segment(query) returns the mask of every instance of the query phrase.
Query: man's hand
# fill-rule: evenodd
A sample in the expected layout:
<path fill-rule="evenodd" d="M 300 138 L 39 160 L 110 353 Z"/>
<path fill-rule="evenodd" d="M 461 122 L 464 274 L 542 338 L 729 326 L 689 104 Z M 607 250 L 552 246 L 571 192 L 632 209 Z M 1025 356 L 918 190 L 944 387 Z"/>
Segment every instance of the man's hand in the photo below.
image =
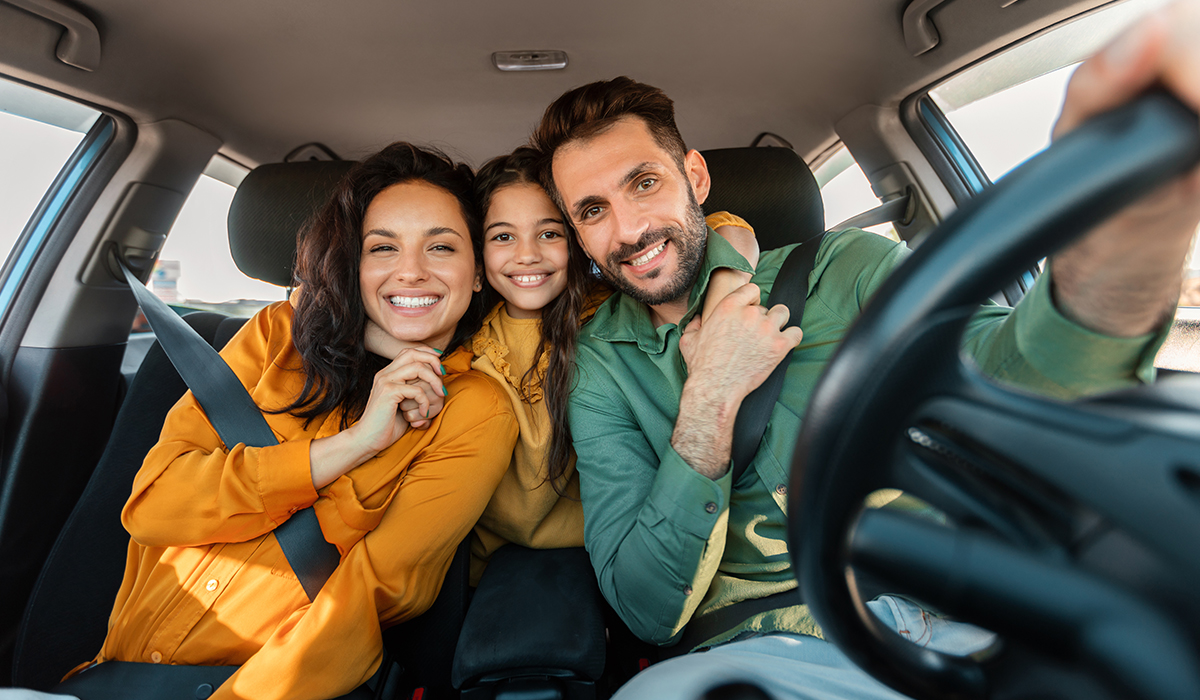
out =
<path fill-rule="evenodd" d="M 1063 314 L 1085 327 L 1111 336 L 1134 337 L 1155 330 L 1172 314 L 1179 294 L 1184 261 L 1200 219 L 1200 169 L 1171 183 L 1118 214 L 1051 260 L 1055 300 Z M 1148 89 L 1159 85 L 1173 93 L 1192 109 L 1200 111 L 1200 0 L 1182 0 L 1152 14 L 1117 38 L 1110 46 L 1080 66 L 1072 78 L 1054 136 L 1059 137 L 1091 117 L 1132 100 Z"/>
<path fill-rule="evenodd" d="M 755 284 L 747 284 L 728 295 L 716 307 L 709 318 L 692 320 L 681 336 L 680 350 L 690 375 L 683 388 L 672 444 L 678 454 L 699 473 L 716 480 L 728 470 L 733 429 L 738 409 L 745 397 L 765 380 L 786 354 L 800 343 L 803 334 L 797 326 L 782 330 L 791 314 L 785 305 L 778 305 L 768 310 L 759 304 L 760 290 Z"/>

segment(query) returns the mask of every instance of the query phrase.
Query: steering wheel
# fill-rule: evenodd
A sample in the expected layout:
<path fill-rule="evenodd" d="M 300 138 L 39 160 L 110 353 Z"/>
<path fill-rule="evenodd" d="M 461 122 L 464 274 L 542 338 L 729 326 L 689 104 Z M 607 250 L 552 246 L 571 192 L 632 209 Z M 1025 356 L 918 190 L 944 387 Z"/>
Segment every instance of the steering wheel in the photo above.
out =
<path fill-rule="evenodd" d="M 989 295 L 1114 212 L 1200 162 L 1198 116 L 1169 95 L 1153 94 L 1078 128 L 950 216 L 887 281 L 850 331 L 816 387 L 799 436 L 791 476 L 789 538 L 803 597 L 827 637 L 870 674 L 906 694 L 928 698 L 1077 697 L 1200 698 L 1200 607 L 1195 592 L 1200 590 L 1200 378 L 1185 378 L 1071 403 L 1056 402 L 998 386 L 960 356 L 961 338 L 970 316 Z M 986 651 L 963 657 L 939 653 L 905 640 L 873 616 L 865 605 L 868 589 L 879 585 L 999 634 L 1001 640 Z M 896 509 L 865 507 L 866 496 L 883 488 L 898 488 L 943 512 L 948 525 Z"/>

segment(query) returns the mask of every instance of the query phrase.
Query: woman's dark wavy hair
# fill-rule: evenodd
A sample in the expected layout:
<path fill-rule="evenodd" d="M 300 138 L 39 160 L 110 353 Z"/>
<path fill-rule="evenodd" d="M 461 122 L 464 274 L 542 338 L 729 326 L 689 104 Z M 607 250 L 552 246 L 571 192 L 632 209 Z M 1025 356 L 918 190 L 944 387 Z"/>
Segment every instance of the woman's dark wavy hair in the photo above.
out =
<path fill-rule="evenodd" d="M 563 216 L 568 248 L 567 284 L 563 291 L 542 310 L 541 335 L 531 367 L 521 379 L 520 392 L 528 402 L 531 386 L 541 383 L 551 422 L 552 430 L 547 459 L 547 477 L 556 492 L 563 496 L 572 443 L 567 417 L 568 399 L 574 380 L 576 337 L 590 296 L 604 284 L 592 273 L 589 259 L 579 245 L 567 217 Z M 481 167 L 476 178 L 476 200 L 484 219 L 496 192 L 507 186 L 529 184 L 542 187 L 538 179 L 541 157 L 537 151 L 527 147 L 519 147 L 511 154 L 494 158 Z M 545 376 L 538 376 L 538 367 L 544 353 L 550 353 Z M 493 291 L 489 291 L 489 308 L 502 299 Z"/>
<path fill-rule="evenodd" d="M 359 277 L 364 219 L 368 206 L 377 195 L 390 186 L 408 182 L 424 182 L 443 189 L 456 198 L 468 227 L 477 269 L 481 268 L 482 232 L 473 199 L 474 176 L 470 167 L 454 161 L 438 150 L 397 141 L 354 166 L 341 181 L 329 202 L 307 223 L 298 236 L 295 282 L 303 288 L 295 307 L 292 337 L 300 356 L 305 383 L 297 399 L 275 413 L 287 412 L 309 420 L 340 407 L 343 412 L 340 428 L 344 429 L 360 418 L 369 398 L 375 374 L 388 362 L 366 350 L 363 343 L 367 317 L 361 296 Z M 445 356 L 477 331 L 482 320 L 483 298 L 475 292 L 466 313 L 459 321 Z"/>

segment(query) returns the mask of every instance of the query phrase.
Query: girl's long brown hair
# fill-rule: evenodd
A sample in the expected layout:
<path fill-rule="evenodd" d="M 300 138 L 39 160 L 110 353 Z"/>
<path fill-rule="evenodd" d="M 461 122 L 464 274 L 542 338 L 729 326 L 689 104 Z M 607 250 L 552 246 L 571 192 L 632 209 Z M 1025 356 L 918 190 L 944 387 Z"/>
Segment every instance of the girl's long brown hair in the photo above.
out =
<path fill-rule="evenodd" d="M 542 309 L 541 334 L 531 366 L 521 379 L 519 390 L 527 401 L 532 386 L 540 383 L 550 418 L 552 432 L 547 458 L 547 478 L 557 493 L 563 496 L 566 483 L 565 474 L 570 461 L 572 441 L 568 418 L 568 398 L 574 383 L 576 337 L 585 313 L 594 309 L 588 308 L 588 299 L 606 286 L 592 271 L 590 261 L 578 244 L 567 217 L 562 216 L 568 245 L 567 283 L 563 291 Z M 540 155 L 529 147 L 519 147 L 511 154 L 494 158 L 481 167 L 476 178 L 475 190 L 481 218 L 485 218 L 495 192 L 507 186 L 529 184 L 542 188 L 538 178 Z M 485 285 L 489 308 L 502 300 L 490 287 Z M 544 376 L 539 376 L 538 368 L 544 353 L 550 354 Z"/>
<path fill-rule="evenodd" d="M 300 356 L 305 383 L 298 397 L 290 404 L 272 413 L 290 413 L 309 420 L 341 407 L 341 429 L 347 428 L 361 416 L 369 398 L 375 374 L 388 362 L 366 350 L 363 343 L 367 317 L 360 292 L 359 269 L 362 252 L 362 227 L 368 205 L 382 190 L 399 183 L 422 181 L 443 189 L 457 198 L 470 234 L 477 270 L 481 263 L 482 233 L 473 200 L 473 174 L 468 165 L 455 163 L 442 152 L 397 141 L 353 167 L 342 180 L 329 202 L 307 223 L 298 236 L 295 283 L 303 287 L 295 308 L 292 337 Z M 482 295 L 475 293 L 445 353 L 456 348 L 479 329 L 483 308 Z"/>

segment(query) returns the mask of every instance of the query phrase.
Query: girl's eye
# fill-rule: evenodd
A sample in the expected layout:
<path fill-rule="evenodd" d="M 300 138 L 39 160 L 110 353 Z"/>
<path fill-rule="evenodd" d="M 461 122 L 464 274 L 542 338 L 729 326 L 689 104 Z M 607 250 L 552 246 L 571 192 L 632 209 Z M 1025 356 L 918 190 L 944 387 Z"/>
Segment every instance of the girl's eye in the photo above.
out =
<path fill-rule="evenodd" d="M 554 230 L 547 230 L 541 234 L 541 237 L 545 239 L 552 239 L 557 238 L 562 236 L 562 233 Z"/>
<path fill-rule="evenodd" d="M 493 241 L 502 242 L 507 242 L 513 240 L 512 234 L 506 233 L 497 233 L 492 239 Z"/>

